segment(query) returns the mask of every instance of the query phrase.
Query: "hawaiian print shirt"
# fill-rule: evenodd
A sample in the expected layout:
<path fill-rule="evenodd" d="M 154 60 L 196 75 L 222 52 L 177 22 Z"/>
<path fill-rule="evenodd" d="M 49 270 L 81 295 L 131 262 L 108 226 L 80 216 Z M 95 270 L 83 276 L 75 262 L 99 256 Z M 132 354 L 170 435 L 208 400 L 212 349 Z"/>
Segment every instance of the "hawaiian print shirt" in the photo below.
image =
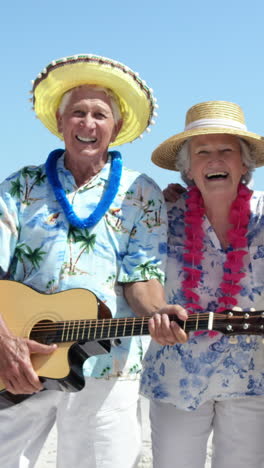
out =
<path fill-rule="evenodd" d="M 239 335 L 235 337 L 229 337 L 221 333 L 209 338 L 208 332 L 199 335 L 191 333 L 187 343 L 171 346 L 161 346 L 152 341 L 145 357 L 142 376 L 141 390 L 144 395 L 149 398 L 171 403 L 181 409 L 186 410 L 194 410 L 208 400 L 214 400 L 264 394 L 264 346 L 261 336 Z M 251 216 L 248 235 L 248 252 L 244 259 L 244 266 L 246 274 L 241 283 L 242 289 L 237 297 L 239 306 L 246 310 L 253 308 L 257 310 L 264 309 L 264 194 L 255 192 L 251 199 Z M 168 203 L 169 232 L 168 243 L 168 256 L 166 289 L 168 303 L 185 305 L 186 301 L 182 291 L 184 228 L 183 218 L 185 209 L 185 195 L 175 204 Z M 220 293 L 219 287 L 223 273 L 223 266 L 226 256 L 212 227 L 206 217 L 202 225 L 205 232 L 203 258 L 201 267 L 203 274 L 199 287 L 200 303 L 205 311 L 214 311 L 219 307 L 216 299 Z"/>
<path fill-rule="evenodd" d="M 134 316 L 123 295 L 122 283 L 148 280 L 154 278 L 164 282 L 164 263 L 166 259 L 167 225 L 167 213 L 162 193 L 154 181 L 145 175 L 124 168 L 118 193 L 109 209 L 98 223 L 91 229 L 79 229 L 70 227 L 60 205 L 56 200 L 52 189 L 47 180 L 44 166 L 37 167 L 25 167 L 5 180 L 0 187 L 0 256 L 1 278 L 8 278 L 25 284 L 43 293 L 50 294 L 74 288 L 82 288 L 90 290 L 110 308 L 113 317 Z M 109 354 L 93 356 L 84 362 L 84 374 L 96 377 L 107 377 L 116 376 L 128 378 L 141 370 L 142 355 L 149 342 L 149 337 L 122 338 L 120 346 L 112 348 Z M 98 204 L 108 180 L 110 168 L 110 162 L 87 184 L 77 189 L 73 176 L 64 166 L 64 156 L 58 160 L 57 167 L 59 179 L 77 215 L 82 218 L 89 216 Z"/>

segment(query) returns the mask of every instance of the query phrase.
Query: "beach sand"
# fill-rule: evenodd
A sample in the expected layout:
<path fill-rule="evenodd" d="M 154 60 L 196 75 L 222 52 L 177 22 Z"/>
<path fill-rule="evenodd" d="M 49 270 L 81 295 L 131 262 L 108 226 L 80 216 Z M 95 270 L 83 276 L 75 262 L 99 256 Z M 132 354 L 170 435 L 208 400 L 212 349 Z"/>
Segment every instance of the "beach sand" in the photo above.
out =
<path fill-rule="evenodd" d="M 141 400 L 143 419 L 143 452 L 141 461 L 138 468 L 152 468 L 151 442 L 150 439 L 150 430 L 148 414 L 148 400 L 142 397 Z M 54 426 L 43 448 L 35 468 L 54 468 L 56 465 L 56 444 L 57 440 L 56 434 L 56 430 L 55 426 Z M 210 460 L 211 458 L 211 444 L 209 441 L 208 448 L 208 453 L 205 468 L 210 468 L 211 464 Z"/>

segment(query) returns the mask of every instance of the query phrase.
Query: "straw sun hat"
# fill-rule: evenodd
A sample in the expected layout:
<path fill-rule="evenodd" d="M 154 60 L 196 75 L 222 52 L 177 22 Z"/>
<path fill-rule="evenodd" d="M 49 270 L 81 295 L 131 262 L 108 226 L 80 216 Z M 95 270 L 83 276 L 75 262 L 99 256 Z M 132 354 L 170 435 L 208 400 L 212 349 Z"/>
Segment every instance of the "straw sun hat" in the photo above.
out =
<path fill-rule="evenodd" d="M 248 131 L 245 123 L 244 114 L 240 106 L 231 102 L 221 101 L 209 101 L 201 103 L 195 105 L 189 109 L 186 115 L 185 128 L 183 132 L 175 135 L 166 140 L 157 147 L 152 154 L 152 160 L 157 166 L 168 169 L 174 170 L 178 170 L 177 165 L 177 155 L 183 144 L 188 138 L 199 135 L 216 134 L 230 134 L 241 138 L 249 144 L 252 156 L 256 162 L 256 166 L 260 166 L 264 165 L 264 138 L 254 133 Z"/>
<path fill-rule="evenodd" d="M 134 72 L 129 68 L 121 63 L 108 58 L 95 55 L 83 54 L 61 58 L 52 62 L 34 79 L 32 91 L 33 97 L 33 107 L 37 116 L 48 129 L 59 138 L 63 139 L 57 128 L 56 113 L 63 95 L 69 90 L 78 86 L 85 85 L 95 85 L 112 90 L 117 97 L 119 101 L 123 122 L 122 127 L 116 139 L 110 146 L 114 146 L 133 141 L 135 138 L 140 137 L 145 130 L 150 131 L 149 126 L 156 122 L 151 118 L 156 117 L 155 108 L 158 107 L 151 88 Z"/>

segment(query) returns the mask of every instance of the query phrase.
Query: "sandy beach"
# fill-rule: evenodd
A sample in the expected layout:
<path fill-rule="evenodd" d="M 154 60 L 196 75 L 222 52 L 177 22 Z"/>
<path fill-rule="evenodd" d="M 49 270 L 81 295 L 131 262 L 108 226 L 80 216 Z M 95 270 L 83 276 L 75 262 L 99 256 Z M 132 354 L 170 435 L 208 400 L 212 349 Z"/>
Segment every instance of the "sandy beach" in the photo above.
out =
<path fill-rule="evenodd" d="M 148 414 L 148 402 L 145 398 L 141 398 L 142 411 L 143 417 L 143 452 L 141 461 L 138 468 L 152 468 L 151 442 L 150 437 L 150 430 Z M 38 461 L 34 468 L 54 468 L 56 465 L 56 428 L 54 427 L 51 432 L 43 448 Z M 210 468 L 211 464 L 210 460 L 211 450 L 211 446 L 209 442 L 208 447 L 208 453 L 205 468 Z"/>

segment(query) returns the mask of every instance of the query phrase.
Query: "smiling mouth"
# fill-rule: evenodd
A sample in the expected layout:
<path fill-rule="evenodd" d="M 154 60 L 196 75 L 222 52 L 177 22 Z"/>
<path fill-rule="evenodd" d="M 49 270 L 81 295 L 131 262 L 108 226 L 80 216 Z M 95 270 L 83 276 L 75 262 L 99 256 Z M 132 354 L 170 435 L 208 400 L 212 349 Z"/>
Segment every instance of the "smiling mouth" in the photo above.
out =
<path fill-rule="evenodd" d="M 222 180 L 227 178 L 228 177 L 228 173 L 226 172 L 214 172 L 206 174 L 206 179 L 209 180 Z"/>
<path fill-rule="evenodd" d="M 81 142 L 86 143 L 96 143 L 97 139 L 95 138 L 85 138 L 78 135 L 76 135 L 76 139 Z"/>

